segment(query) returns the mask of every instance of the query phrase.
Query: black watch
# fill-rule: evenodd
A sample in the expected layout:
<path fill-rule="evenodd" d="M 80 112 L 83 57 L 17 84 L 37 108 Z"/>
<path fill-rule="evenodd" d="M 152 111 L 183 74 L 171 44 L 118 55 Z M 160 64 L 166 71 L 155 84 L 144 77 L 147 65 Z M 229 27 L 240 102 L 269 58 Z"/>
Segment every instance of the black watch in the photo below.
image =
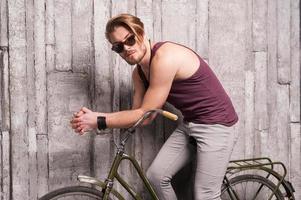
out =
<path fill-rule="evenodd" d="M 97 126 L 99 130 L 105 130 L 107 127 L 106 121 L 106 117 L 102 116 L 98 116 L 97 119 Z"/>

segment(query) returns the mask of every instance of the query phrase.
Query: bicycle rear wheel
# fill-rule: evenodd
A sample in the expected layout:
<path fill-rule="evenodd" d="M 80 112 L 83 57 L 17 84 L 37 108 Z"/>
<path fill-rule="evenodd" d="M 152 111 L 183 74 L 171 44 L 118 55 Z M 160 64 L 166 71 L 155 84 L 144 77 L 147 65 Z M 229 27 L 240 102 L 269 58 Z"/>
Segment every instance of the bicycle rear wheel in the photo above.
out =
<path fill-rule="evenodd" d="M 230 184 L 231 188 L 223 187 L 222 190 L 221 199 L 224 200 L 268 200 L 271 194 L 273 194 L 273 190 L 275 192 L 271 199 L 274 200 L 284 200 L 284 196 L 282 194 L 280 190 L 276 190 L 276 186 L 274 183 L 267 179 L 261 176 L 255 175 L 251 175 L 245 174 L 247 175 L 241 175 L 233 178 L 229 180 Z M 231 198 L 229 194 L 229 190 L 232 188 L 235 192 L 237 194 L 238 198 Z"/>
<path fill-rule="evenodd" d="M 41 197 L 39 200 L 102 200 L 103 193 L 100 191 L 93 188 L 81 186 L 70 186 L 72 187 L 68 187 L 55 190 Z"/>

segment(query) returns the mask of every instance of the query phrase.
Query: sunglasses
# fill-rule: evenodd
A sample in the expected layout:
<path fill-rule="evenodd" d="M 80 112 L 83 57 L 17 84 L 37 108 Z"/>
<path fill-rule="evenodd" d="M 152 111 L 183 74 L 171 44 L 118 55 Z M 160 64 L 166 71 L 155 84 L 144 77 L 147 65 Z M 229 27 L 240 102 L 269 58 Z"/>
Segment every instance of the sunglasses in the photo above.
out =
<path fill-rule="evenodd" d="M 124 45 L 131 46 L 133 46 L 136 42 L 135 35 L 133 35 L 129 36 L 124 42 L 118 42 L 113 44 L 111 49 L 117 53 L 122 53 L 124 50 Z"/>

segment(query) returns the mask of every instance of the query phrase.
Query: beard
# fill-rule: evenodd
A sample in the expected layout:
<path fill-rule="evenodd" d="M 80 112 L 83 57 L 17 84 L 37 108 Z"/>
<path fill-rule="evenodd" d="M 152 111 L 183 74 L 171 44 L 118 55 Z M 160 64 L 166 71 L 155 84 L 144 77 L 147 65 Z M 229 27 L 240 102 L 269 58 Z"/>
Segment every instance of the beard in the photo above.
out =
<path fill-rule="evenodd" d="M 125 58 L 124 60 L 130 65 L 135 65 L 139 63 L 140 63 L 141 59 L 142 61 L 143 56 L 141 57 L 142 56 L 138 57 L 138 59 Z"/>
<path fill-rule="evenodd" d="M 146 51 L 146 47 L 143 42 L 140 47 L 136 49 L 136 51 L 132 57 L 131 56 L 127 57 L 126 56 L 122 56 L 125 61 L 130 65 L 134 65 L 139 64 L 146 54 L 147 50 Z"/>

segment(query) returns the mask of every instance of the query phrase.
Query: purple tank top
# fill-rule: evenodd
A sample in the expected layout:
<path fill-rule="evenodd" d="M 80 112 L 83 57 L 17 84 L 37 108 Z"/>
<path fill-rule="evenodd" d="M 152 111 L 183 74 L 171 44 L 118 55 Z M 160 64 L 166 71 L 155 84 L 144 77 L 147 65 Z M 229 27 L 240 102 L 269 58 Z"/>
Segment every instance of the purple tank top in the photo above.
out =
<path fill-rule="evenodd" d="M 172 84 L 171 89 L 167 101 L 173 105 L 182 112 L 184 117 L 184 121 L 202 124 L 221 124 L 227 126 L 231 126 L 238 121 L 238 117 L 233 106 L 231 101 L 229 97 L 226 93 L 221 84 L 213 72 L 207 64 L 201 57 L 196 54 L 199 58 L 200 64 L 198 70 L 190 77 L 186 79 L 182 80 L 174 80 Z M 158 49 L 166 42 L 160 42 L 156 43 L 152 50 L 152 55 L 151 60 L 155 54 Z"/>

